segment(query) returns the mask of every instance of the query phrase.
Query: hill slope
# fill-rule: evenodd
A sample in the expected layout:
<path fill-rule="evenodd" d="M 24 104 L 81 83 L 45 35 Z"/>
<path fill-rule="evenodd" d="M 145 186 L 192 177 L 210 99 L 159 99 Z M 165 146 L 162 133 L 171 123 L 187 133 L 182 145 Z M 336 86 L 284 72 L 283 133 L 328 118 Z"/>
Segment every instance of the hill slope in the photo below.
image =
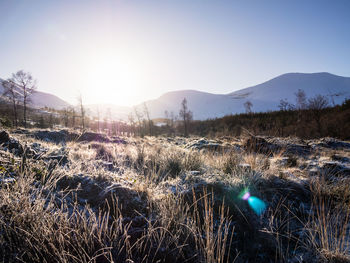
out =
<path fill-rule="evenodd" d="M 338 76 L 328 73 L 287 73 L 255 86 L 250 87 L 227 94 L 216 94 L 192 90 L 184 90 L 169 92 L 164 94 L 157 99 L 151 100 L 145 102 L 149 110 L 151 118 L 163 118 L 166 110 L 178 115 L 183 98 L 187 99 L 189 108 L 193 113 L 194 119 L 202 120 L 210 118 L 220 117 L 231 114 L 241 113 L 245 112 L 244 103 L 249 100 L 253 104 L 252 109 L 255 112 L 263 112 L 273 110 L 278 110 L 278 106 L 281 99 L 286 99 L 291 103 L 295 103 L 295 93 L 300 89 L 304 90 L 308 98 L 321 94 L 329 99 L 330 105 L 341 104 L 346 98 L 350 98 L 350 78 Z M 134 111 L 132 107 L 122 107 L 115 105 L 87 105 L 88 112 L 92 115 L 96 115 L 97 109 L 99 107 L 101 116 L 105 116 L 110 111 L 113 118 L 126 120 L 129 113 Z M 67 102 L 54 95 L 38 91 L 33 95 L 32 99 L 34 107 L 49 107 L 59 109 L 70 106 Z M 139 111 L 143 111 L 143 103 L 136 106 Z M 0 83 L 0 94 L 4 91 Z"/>
<path fill-rule="evenodd" d="M 52 94 L 39 91 L 37 91 L 32 95 L 31 100 L 31 106 L 37 108 L 48 107 L 56 109 L 62 109 L 70 106 L 70 104 L 58 97 Z M 4 90 L 2 84 L 3 81 L 0 77 L 0 94 L 1 96 Z"/>
<path fill-rule="evenodd" d="M 232 96 L 235 99 L 241 100 L 243 99 L 252 101 L 254 106 L 254 100 L 258 103 L 254 109 L 256 111 L 264 111 L 272 109 L 277 109 L 280 99 L 287 99 L 290 103 L 295 103 L 295 93 L 300 89 L 304 90 L 308 98 L 312 97 L 319 94 L 326 96 L 329 100 L 330 104 L 341 104 L 344 100 L 350 96 L 350 78 L 338 76 L 328 73 L 287 73 L 270 80 L 261 84 L 233 92 L 228 95 Z M 259 102 L 263 102 L 264 104 L 259 104 Z"/>
<path fill-rule="evenodd" d="M 300 89 L 304 90 L 308 98 L 312 97 L 319 94 L 326 96 L 329 100 L 330 104 L 341 104 L 346 98 L 350 98 L 350 78 L 333 75 L 329 73 L 287 73 L 258 85 L 243 89 L 224 95 L 215 94 L 191 90 L 186 90 L 169 92 L 161 96 L 157 99 L 146 102 L 152 117 L 154 118 L 164 117 L 164 110 L 172 111 L 178 115 L 182 99 L 186 98 L 188 102 L 188 107 L 193 113 L 195 119 L 202 119 L 221 117 L 225 115 L 241 113 L 245 112 L 244 103 L 248 100 L 253 103 L 252 110 L 255 112 L 263 112 L 273 110 L 279 110 L 278 106 L 281 99 L 286 99 L 291 103 L 295 103 L 295 93 Z M 137 106 L 142 108 L 142 105 Z"/>
<path fill-rule="evenodd" d="M 225 115 L 231 112 L 234 101 L 230 96 L 219 94 L 215 94 L 197 91 L 195 90 L 184 90 L 180 91 L 175 91 L 166 93 L 158 98 L 154 100 L 146 101 L 146 104 L 150 112 L 152 118 L 160 118 L 165 116 L 164 112 L 166 110 L 169 112 L 173 111 L 176 116 L 179 112 L 182 100 L 185 98 L 187 99 L 189 108 L 193 113 L 194 119 L 204 119 L 216 117 Z M 139 109 L 143 107 L 142 105 L 138 105 Z"/>

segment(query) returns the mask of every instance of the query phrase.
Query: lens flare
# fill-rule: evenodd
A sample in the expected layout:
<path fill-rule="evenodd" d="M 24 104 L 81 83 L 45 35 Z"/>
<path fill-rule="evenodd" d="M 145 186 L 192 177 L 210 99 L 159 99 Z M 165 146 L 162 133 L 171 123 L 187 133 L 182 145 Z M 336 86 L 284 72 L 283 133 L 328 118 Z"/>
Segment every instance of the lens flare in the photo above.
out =
<path fill-rule="evenodd" d="M 250 198 L 250 194 L 251 193 L 247 192 L 243 195 L 242 199 L 244 200 L 248 200 Z"/>
<path fill-rule="evenodd" d="M 253 196 L 252 197 L 249 191 L 250 190 L 246 188 L 240 193 L 239 198 L 241 198 L 243 200 L 248 201 L 249 206 L 252 208 L 255 213 L 259 216 L 265 211 L 266 207 L 266 203 L 257 197 Z"/>
<path fill-rule="evenodd" d="M 260 199 L 254 196 L 252 196 L 248 198 L 248 203 L 250 206 L 254 211 L 257 215 L 261 215 L 265 210 L 266 208 L 266 204 Z"/>

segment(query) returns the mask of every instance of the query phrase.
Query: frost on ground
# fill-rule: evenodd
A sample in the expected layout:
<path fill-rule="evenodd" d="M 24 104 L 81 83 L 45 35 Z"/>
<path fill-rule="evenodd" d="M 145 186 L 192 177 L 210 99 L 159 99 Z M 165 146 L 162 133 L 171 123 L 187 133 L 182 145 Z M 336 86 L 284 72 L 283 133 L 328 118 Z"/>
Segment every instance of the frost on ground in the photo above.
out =
<path fill-rule="evenodd" d="M 202 138 L 162 137 L 128 138 L 112 137 L 91 132 L 81 134 L 72 131 L 24 130 L 0 131 L 0 259 L 6 262 L 234 262 L 349 262 L 349 256 L 350 143 L 328 138 L 307 141 L 295 138 L 256 137 L 251 135 L 240 138 L 225 137 L 213 139 Z M 266 209 L 257 214 L 248 201 L 241 198 L 244 191 L 265 203 Z"/>

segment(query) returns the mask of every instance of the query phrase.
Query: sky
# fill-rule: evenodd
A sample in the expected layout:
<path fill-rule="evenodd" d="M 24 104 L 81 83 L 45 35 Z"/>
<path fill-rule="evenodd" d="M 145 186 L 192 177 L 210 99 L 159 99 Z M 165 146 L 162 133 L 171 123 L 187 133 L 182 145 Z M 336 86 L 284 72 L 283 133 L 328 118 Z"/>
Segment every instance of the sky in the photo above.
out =
<path fill-rule="evenodd" d="M 5 79 L 18 70 L 22 69 L 31 73 L 38 83 L 38 90 L 52 93 L 73 104 L 77 104 L 77 97 L 81 94 L 86 104 L 100 103 L 132 106 L 145 100 L 154 99 L 168 91 L 192 89 L 213 93 L 225 94 L 263 82 L 282 74 L 290 72 L 328 72 L 343 76 L 350 76 L 350 1 L 332 0 L 307 1 L 303 0 L 137 0 L 101 0 L 97 1 L 79 0 L 34 0 L 0 0 L 0 78 Z"/>

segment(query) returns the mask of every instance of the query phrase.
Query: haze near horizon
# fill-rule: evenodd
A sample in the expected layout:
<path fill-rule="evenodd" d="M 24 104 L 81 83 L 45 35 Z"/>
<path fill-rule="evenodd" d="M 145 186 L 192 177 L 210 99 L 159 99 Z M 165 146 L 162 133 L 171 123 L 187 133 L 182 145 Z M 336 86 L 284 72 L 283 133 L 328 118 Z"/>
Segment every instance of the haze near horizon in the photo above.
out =
<path fill-rule="evenodd" d="M 168 91 L 192 89 L 208 92 L 225 94 L 257 84 L 287 72 L 328 72 L 343 76 L 350 76 L 350 34 L 348 30 L 350 26 L 350 3 L 346 1 L 224 1 L 91 1 L 0 1 L 0 8 L 3 12 L 0 18 L 0 33 L 2 37 L 0 44 L 0 78 L 4 79 L 20 69 L 31 72 L 38 81 L 38 90 L 52 93 L 75 105 L 78 92 L 82 93 L 86 104 L 104 103 L 130 106 L 149 99 L 153 99 Z"/>

